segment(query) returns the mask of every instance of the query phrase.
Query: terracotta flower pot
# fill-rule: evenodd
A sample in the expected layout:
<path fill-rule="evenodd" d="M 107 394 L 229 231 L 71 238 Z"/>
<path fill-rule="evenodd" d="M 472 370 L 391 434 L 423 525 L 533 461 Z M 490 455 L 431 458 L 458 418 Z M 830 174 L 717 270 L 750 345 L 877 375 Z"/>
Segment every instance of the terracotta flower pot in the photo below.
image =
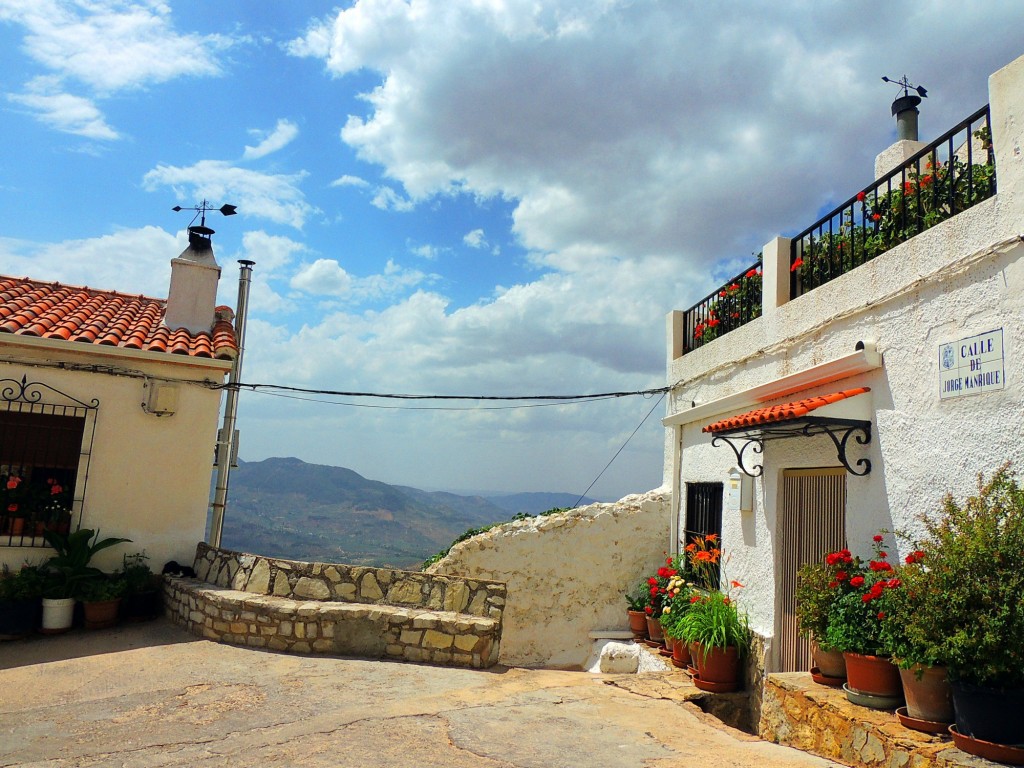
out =
<path fill-rule="evenodd" d="M 818 669 L 820 674 L 827 677 L 836 678 L 847 678 L 846 664 L 843 653 L 839 651 L 824 648 L 817 643 L 819 642 L 812 640 L 811 647 L 812 655 L 815 665 Z"/>
<path fill-rule="evenodd" d="M 672 650 L 673 650 L 672 659 L 684 667 L 690 663 L 691 659 L 688 644 L 684 641 L 680 639 L 676 639 Z"/>
<path fill-rule="evenodd" d="M 662 626 L 658 620 L 648 615 L 646 619 L 648 635 L 651 640 L 657 642 L 664 642 L 664 635 Z"/>
<path fill-rule="evenodd" d="M 898 668 L 893 664 L 888 656 L 875 656 L 844 652 L 847 674 L 847 685 L 856 692 L 885 697 L 901 697 L 903 690 Z"/>
<path fill-rule="evenodd" d="M 739 687 L 739 656 L 738 649 L 734 645 L 723 649 L 714 647 L 706 649 L 702 647 L 695 658 L 700 679 L 708 683 L 723 684 L 734 686 L 731 691 Z"/>
<path fill-rule="evenodd" d="M 92 602 L 85 602 L 83 606 L 86 629 L 100 629 L 114 626 L 117 622 L 121 598 Z"/>
<path fill-rule="evenodd" d="M 930 666 L 914 665 L 911 669 L 899 669 L 907 706 L 907 713 L 911 718 L 936 723 L 952 723 L 954 719 L 954 712 L 951 687 L 948 680 L 946 668 L 942 666 Z"/>
<path fill-rule="evenodd" d="M 635 639 L 643 639 L 647 634 L 646 614 L 642 611 L 635 611 L 628 611 L 629 628 Z"/>

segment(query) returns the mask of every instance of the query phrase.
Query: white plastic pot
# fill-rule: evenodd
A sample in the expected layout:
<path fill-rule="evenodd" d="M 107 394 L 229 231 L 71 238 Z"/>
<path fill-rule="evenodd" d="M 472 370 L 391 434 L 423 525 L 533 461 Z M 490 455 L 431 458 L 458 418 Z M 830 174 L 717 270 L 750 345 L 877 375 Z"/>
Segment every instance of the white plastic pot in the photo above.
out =
<path fill-rule="evenodd" d="M 42 632 L 46 634 L 55 634 L 68 631 L 72 627 L 75 603 L 75 598 L 59 599 L 44 598 L 42 602 Z"/>

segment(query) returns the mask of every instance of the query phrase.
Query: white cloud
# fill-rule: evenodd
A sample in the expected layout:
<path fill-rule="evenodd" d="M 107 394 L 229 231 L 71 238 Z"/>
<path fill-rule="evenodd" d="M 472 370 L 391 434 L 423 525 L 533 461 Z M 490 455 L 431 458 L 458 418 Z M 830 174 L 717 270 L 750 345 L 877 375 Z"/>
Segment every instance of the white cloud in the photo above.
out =
<path fill-rule="evenodd" d="M 341 296 L 349 293 L 353 284 L 353 279 L 337 261 L 332 259 L 318 259 L 311 264 L 302 268 L 291 280 L 291 286 L 295 289 L 314 294 L 337 295 Z"/>
<path fill-rule="evenodd" d="M 293 289 L 313 295 L 328 296 L 351 302 L 374 301 L 398 295 L 434 278 L 418 270 L 405 269 L 388 259 L 383 273 L 356 278 L 348 272 L 334 259 L 318 259 L 310 264 L 303 265 L 291 279 L 290 284 Z"/>
<path fill-rule="evenodd" d="M 436 260 L 442 251 L 443 249 L 427 244 L 409 247 L 409 252 L 418 257 L 428 260 Z"/>
<path fill-rule="evenodd" d="M 475 249 L 488 248 L 488 243 L 483 230 L 478 228 L 471 231 L 463 237 L 463 242 L 468 246 Z"/>
<path fill-rule="evenodd" d="M 580 0 L 472 2 L 441 0 L 359 0 L 294 43 L 293 52 L 322 58 L 333 76 L 368 70 L 381 74 L 380 84 L 364 95 L 368 112 L 349 116 L 341 133 L 344 141 L 403 187 L 378 194 L 375 205 L 392 210 L 396 196 L 413 205 L 436 195 L 468 193 L 483 198 L 499 196 L 516 201 L 515 232 L 526 247 L 552 253 L 589 244 L 625 256 L 672 253 L 696 263 L 755 250 L 774 233 L 796 227 L 825 200 L 863 182 L 874 155 L 891 143 L 890 92 L 877 80 L 881 73 L 902 73 L 910 63 L 933 92 L 923 119 L 940 131 L 970 112 L 984 97 L 984 78 L 968 81 L 966 71 L 990 73 L 1020 52 L 1011 34 L 993 35 L 993 17 L 1006 29 L 1024 21 L 1024 6 L 1004 2 L 984 14 L 958 14 L 948 1 L 872 3 L 857 15 L 836 4 L 790 12 L 765 3 L 728 11 L 715 6 L 614 0 L 596 3 Z M 950 52 L 935 49 L 934 39 L 985 39 L 987 45 Z"/>
<path fill-rule="evenodd" d="M 37 119 L 59 131 L 85 137 L 91 139 L 108 141 L 120 138 L 118 132 L 108 125 L 102 113 L 91 100 L 63 92 L 57 78 L 41 77 L 33 80 L 26 87 L 26 93 L 18 94 L 8 93 L 7 97 L 10 101 L 22 105 L 35 113 Z"/>
<path fill-rule="evenodd" d="M 282 174 L 268 174 L 236 167 L 224 161 L 203 160 L 189 167 L 161 165 L 146 173 L 143 179 L 143 187 L 150 191 L 166 186 L 172 188 L 180 201 L 189 202 L 203 198 L 215 201 L 229 201 L 238 206 L 238 213 L 244 216 L 263 218 L 273 222 L 301 229 L 309 217 L 320 211 L 307 202 L 299 186 L 308 173 Z"/>
<path fill-rule="evenodd" d="M 258 159 L 277 151 L 286 146 L 298 136 L 299 128 L 295 123 L 283 118 L 278 120 L 274 129 L 269 132 L 250 130 L 251 134 L 261 139 L 256 146 L 245 146 L 244 159 Z"/>
<path fill-rule="evenodd" d="M 374 206 L 382 210 L 391 210 L 399 212 L 407 212 L 413 209 L 414 205 L 413 201 L 404 198 L 391 187 L 382 186 L 377 189 L 371 202 Z"/>
<path fill-rule="evenodd" d="M 0 20 L 17 24 L 24 28 L 23 52 L 50 73 L 31 80 L 23 94 L 7 94 L 10 100 L 32 109 L 40 121 L 60 131 L 106 141 L 120 138 L 118 131 L 111 127 L 95 102 L 117 92 L 162 83 L 184 76 L 216 76 L 222 73 L 218 55 L 233 45 L 233 40 L 221 35 L 180 34 L 172 28 L 169 5 L 153 0 L 132 3 L 121 0 L 0 0 Z M 73 83 L 92 91 L 89 96 L 74 93 Z"/>
<path fill-rule="evenodd" d="M 366 180 L 356 176 L 348 175 L 344 175 L 331 182 L 330 187 L 343 187 L 348 186 L 361 188 L 365 188 L 370 186 Z"/>
<path fill-rule="evenodd" d="M 74 79 L 101 93 L 165 82 L 181 76 L 216 76 L 222 72 L 217 55 L 231 46 L 230 38 L 222 35 L 181 34 L 172 27 L 170 6 L 162 2 L 126 2 L 122 0 L 93 0 L 78 2 L 66 0 L 4 0 L 0 5 L 0 19 L 20 24 L 25 28 L 24 49 L 35 61 L 61 76 Z"/>
<path fill-rule="evenodd" d="M 93 288 L 166 298 L 170 276 L 170 261 L 181 253 L 187 245 L 186 233 L 171 234 L 157 227 L 147 227 L 121 230 L 105 236 L 54 243 L 39 243 L 0 238 L 0 261 L 6 274 Z"/>

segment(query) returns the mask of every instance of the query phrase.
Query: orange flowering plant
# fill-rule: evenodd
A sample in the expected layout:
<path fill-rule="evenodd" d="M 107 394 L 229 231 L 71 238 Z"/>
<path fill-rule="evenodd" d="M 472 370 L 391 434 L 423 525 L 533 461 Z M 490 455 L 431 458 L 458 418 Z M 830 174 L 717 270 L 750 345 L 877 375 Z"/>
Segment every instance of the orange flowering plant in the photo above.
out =
<path fill-rule="evenodd" d="M 743 588 L 743 584 L 734 580 L 728 582 L 729 586 L 725 591 L 716 588 L 720 577 L 721 551 L 718 538 L 715 534 L 695 538 L 685 549 L 690 566 L 701 586 L 692 592 L 689 598 L 690 606 L 679 622 L 679 636 L 687 642 L 700 643 L 706 654 L 713 648 L 724 649 L 733 645 L 744 652 L 749 644 L 749 627 L 746 615 L 740 613 L 732 595 L 733 590 Z"/>

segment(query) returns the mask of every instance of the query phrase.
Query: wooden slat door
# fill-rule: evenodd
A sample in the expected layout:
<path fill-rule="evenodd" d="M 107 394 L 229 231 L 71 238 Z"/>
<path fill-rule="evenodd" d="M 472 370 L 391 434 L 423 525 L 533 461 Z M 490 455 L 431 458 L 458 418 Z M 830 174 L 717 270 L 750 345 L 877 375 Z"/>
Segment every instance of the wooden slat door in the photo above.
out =
<path fill-rule="evenodd" d="M 778 642 L 777 671 L 805 671 L 811 668 L 810 642 L 799 636 L 795 612 L 795 592 L 798 568 L 804 563 L 820 561 L 825 553 L 845 548 L 846 470 L 840 467 L 802 470 L 784 470 L 783 475 L 783 488 L 777 553 L 780 594 L 776 637 Z"/>

